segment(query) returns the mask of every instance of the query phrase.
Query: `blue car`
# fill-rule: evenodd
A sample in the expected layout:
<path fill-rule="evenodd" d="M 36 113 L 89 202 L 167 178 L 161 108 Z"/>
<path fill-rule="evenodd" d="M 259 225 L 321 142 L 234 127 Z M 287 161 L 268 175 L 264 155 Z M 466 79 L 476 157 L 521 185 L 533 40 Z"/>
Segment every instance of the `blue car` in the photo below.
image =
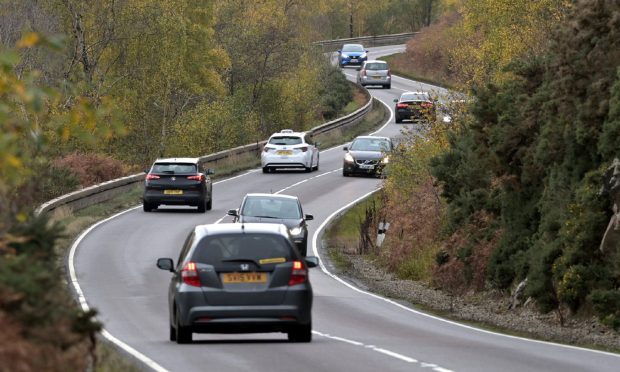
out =
<path fill-rule="evenodd" d="M 368 51 L 364 49 L 363 45 L 359 44 L 344 44 L 341 50 L 338 50 L 338 63 L 340 67 L 343 67 L 351 65 L 362 65 L 368 59 L 367 55 Z"/>

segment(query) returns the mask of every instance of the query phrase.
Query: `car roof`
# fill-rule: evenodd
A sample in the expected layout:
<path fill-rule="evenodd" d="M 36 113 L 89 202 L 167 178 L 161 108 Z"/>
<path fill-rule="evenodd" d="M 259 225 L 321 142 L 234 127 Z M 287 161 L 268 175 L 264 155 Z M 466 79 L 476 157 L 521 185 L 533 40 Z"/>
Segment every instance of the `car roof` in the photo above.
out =
<path fill-rule="evenodd" d="M 245 197 L 268 197 L 286 199 L 291 199 L 298 200 L 298 197 L 296 196 L 280 194 L 260 193 L 249 193 L 245 195 L 247 196 Z"/>
<path fill-rule="evenodd" d="M 372 63 L 386 63 L 387 65 L 387 61 L 381 60 L 368 60 L 365 62 L 363 62 L 367 64 Z"/>
<path fill-rule="evenodd" d="M 157 159 L 156 158 L 155 163 L 197 163 L 199 162 L 199 158 L 160 158 L 162 159 Z"/>
<path fill-rule="evenodd" d="M 361 44 L 356 44 L 350 43 L 348 44 L 343 44 L 343 48 L 345 46 L 359 46 L 363 48 L 363 45 Z"/>
<path fill-rule="evenodd" d="M 359 139 L 378 139 L 391 140 L 389 137 L 379 136 L 358 136 L 354 138 L 354 140 Z"/>
<path fill-rule="evenodd" d="M 285 225 L 281 224 L 251 223 L 221 223 L 217 224 L 213 224 L 197 225 L 194 230 L 197 237 L 200 237 L 225 234 L 259 233 L 273 234 L 287 237 L 288 231 Z"/>
<path fill-rule="evenodd" d="M 276 136 L 297 136 L 302 137 L 306 135 L 306 132 L 302 132 L 286 131 L 280 131 L 282 132 L 277 132 L 272 134 L 270 137 L 270 138 Z"/>

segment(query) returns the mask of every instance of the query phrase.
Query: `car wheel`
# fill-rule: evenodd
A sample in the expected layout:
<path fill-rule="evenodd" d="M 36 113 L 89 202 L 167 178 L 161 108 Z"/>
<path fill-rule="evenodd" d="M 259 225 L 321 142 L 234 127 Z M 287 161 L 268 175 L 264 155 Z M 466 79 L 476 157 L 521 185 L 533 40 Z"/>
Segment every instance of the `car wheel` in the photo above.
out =
<path fill-rule="evenodd" d="M 263 167 L 262 170 L 263 173 L 270 173 L 270 171 L 269 167 Z"/>
<path fill-rule="evenodd" d="M 173 325 L 169 325 L 170 330 L 169 333 L 169 340 L 172 341 L 176 341 L 176 330 Z"/>
<path fill-rule="evenodd" d="M 143 202 L 143 211 L 146 212 L 150 212 L 154 209 L 152 204 L 151 203 Z"/>
<path fill-rule="evenodd" d="M 402 119 L 397 115 L 395 115 L 395 123 L 402 123 Z"/>
<path fill-rule="evenodd" d="M 342 173 L 344 177 L 348 177 L 349 176 L 349 172 L 346 172 L 343 168 L 343 172 Z"/>
<path fill-rule="evenodd" d="M 387 84 L 389 85 L 384 85 L 383 88 L 386 89 L 391 89 L 391 84 Z"/>
<path fill-rule="evenodd" d="M 192 341 L 192 335 L 191 328 L 182 326 L 180 324 L 180 315 L 178 309 L 176 311 L 175 320 L 176 342 L 179 344 L 184 344 L 191 343 Z"/>
<path fill-rule="evenodd" d="M 305 166 L 307 167 L 303 167 L 305 168 L 305 172 L 309 173 L 313 170 L 312 161 L 311 159 L 310 164 L 310 166 L 309 167 Z"/>
<path fill-rule="evenodd" d="M 212 193 L 210 193 L 209 198 L 209 200 L 206 205 L 206 210 L 212 210 L 212 197 L 213 199 Z"/>
<path fill-rule="evenodd" d="M 199 202 L 198 209 L 197 208 L 198 213 L 205 213 L 206 211 L 206 200 L 203 200 Z"/>
<path fill-rule="evenodd" d="M 306 325 L 298 325 L 294 327 L 294 328 L 287 332 L 288 340 L 292 342 L 311 342 L 312 338 L 312 327 L 310 323 Z"/>
<path fill-rule="evenodd" d="M 303 241 L 298 247 L 299 247 L 299 251 L 302 256 L 305 257 L 307 256 L 307 236 L 306 236 Z"/>
<path fill-rule="evenodd" d="M 319 169 L 319 157 L 317 157 L 317 162 L 315 167 L 314 168 L 315 171 L 318 171 Z"/>

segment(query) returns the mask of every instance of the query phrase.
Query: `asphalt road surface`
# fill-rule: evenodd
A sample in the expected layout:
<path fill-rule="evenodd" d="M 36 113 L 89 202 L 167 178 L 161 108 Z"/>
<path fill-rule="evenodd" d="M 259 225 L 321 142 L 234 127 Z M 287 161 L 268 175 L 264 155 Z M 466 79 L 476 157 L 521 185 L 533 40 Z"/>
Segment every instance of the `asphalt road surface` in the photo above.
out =
<path fill-rule="evenodd" d="M 329 218 L 339 210 L 381 186 L 381 180 L 372 178 L 343 177 L 341 172 L 343 152 L 341 146 L 321 151 L 319 172 L 286 172 L 263 174 L 259 168 L 215 183 L 213 210 L 201 215 L 190 208 L 164 207 L 153 213 L 144 213 L 140 207 L 128 210 L 95 226 L 82 236 L 74 245 L 69 260 L 72 279 L 83 307 L 97 308 L 105 328 L 104 335 L 128 353 L 142 361 L 145 369 L 177 371 L 428 371 L 620 371 L 620 355 L 528 340 L 475 329 L 431 316 L 376 295 L 366 293 L 330 274 L 324 266 L 311 270 L 310 277 L 314 289 L 313 340 L 310 344 L 286 342 L 286 334 L 202 335 L 194 334 L 194 344 L 181 345 L 168 341 L 167 289 L 171 274 L 156 268 L 155 263 L 158 257 L 178 258 L 179 250 L 189 230 L 198 224 L 230 221 L 225 211 L 237 207 L 245 194 L 251 192 L 277 192 L 299 196 L 306 213 L 314 214 L 316 220 L 308 222 L 313 244 L 308 250 L 320 255 L 317 236 Z M 371 94 L 393 109 L 393 99 L 408 90 L 437 90 L 432 86 L 394 76 L 391 90 L 370 88 Z M 370 59 L 404 50 L 404 45 L 370 48 Z M 396 137 L 404 124 L 395 124 L 393 118 L 375 134 Z M 354 80 L 356 70 L 344 69 L 347 76 Z"/>

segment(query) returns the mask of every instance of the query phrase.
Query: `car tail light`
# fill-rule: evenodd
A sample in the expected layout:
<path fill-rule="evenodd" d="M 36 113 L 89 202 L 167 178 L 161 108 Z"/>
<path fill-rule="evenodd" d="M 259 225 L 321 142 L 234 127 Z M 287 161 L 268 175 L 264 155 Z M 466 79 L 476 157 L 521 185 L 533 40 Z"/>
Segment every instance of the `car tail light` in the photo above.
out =
<path fill-rule="evenodd" d="M 160 176 L 155 175 L 151 174 L 147 174 L 146 176 L 146 180 L 151 180 L 160 179 Z"/>
<path fill-rule="evenodd" d="M 425 102 L 420 105 L 424 108 L 429 108 L 433 106 L 433 104 L 429 102 Z"/>
<path fill-rule="evenodd" d="M 304 146 L 305 147 L 301 147 L 300 149 L 302 152 L 306 152 L 308 151 L 308 147 Z"/>
<path fill-rule="evenodd" d="M 190 180 L 203 181 L 205 178 L 204 174 L 200 174 L 196 175 L 188 176 L 187 179 Z"/>
<path fill-rule="evenodd" d="M 183 282 L 191 286 L 200 287 L 201 285 L 200 279 L 195 262 L 190 261 L 185 265 L 181 271 L 181 274 Z"/>
<path fill-rule="evenodd" d="M 298 284 L 302 284 L 307 281 L 308 273 L 306 267 L 302 261 L 297 260 L 293 262 L 293 266 L 290 278 L 288 284 L 289 286 L 293 286 Z"/>
<path fill-rule="evenodd" d="M 398 108 L 408 108 L 408 105 L 404 103 L 399 103 L 395 106 Z"/>

